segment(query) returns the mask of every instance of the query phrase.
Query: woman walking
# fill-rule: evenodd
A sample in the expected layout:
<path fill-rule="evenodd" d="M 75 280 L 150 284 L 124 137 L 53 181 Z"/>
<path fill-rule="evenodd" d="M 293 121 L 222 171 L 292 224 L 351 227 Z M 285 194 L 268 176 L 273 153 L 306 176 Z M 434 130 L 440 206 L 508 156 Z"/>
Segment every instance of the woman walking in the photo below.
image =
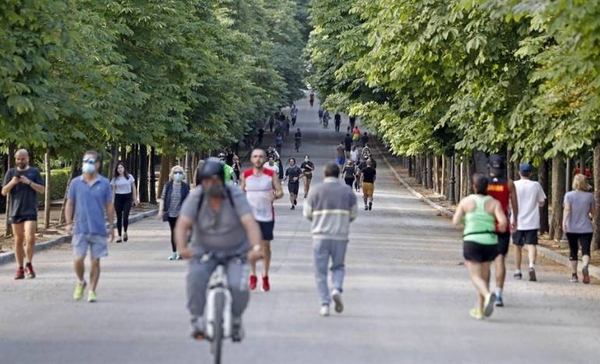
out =
<path fill-rule="evenodd" d="M 123 241 L 128 241 L 128 229 L 130 212 L 132 205 L 139 204 L 138 192 L 136 186 L 134 177 L 128 173 L 123 163 L 124 162 L 119 162 L 116 167 L 111 182 L 112 190 L 114 197 L 114 206 L 117 218 L 117 223 L 116 223 L 118 234 L 117 243 L 121 243 Z"/>
<path fill-rule="evenodd" d="M 478 306 L 470 310 L 470 315 L 476 319 L 481 319 L 491 316 L 494 308 L 495 294 L 490 292 L 489 288 L 490 272 L 490 266 L 498 254 L 496 228 L 496 222 L 500 231 L 504 231 L 507 221 L 500 202 L 487 195 L 488 178 L 481 174 L 475 174 L 472 181 L 474 193 L 462 199 L 459 204 L 453 219 L 453 223 L 456 227 L 463 228 L 463 254 L 472 282 L 476 289 L 478 298 Z"/>
<path fill-rule="evenodd" d="M 591 219 L 594 215 L 595 207 L 593 194 L 588 192 L 589 186 L 586 175 L 580 174 L 574 175 L 573 186 L 574 190 L 566 193 L 564 199 L 563 229 L 566 233 L 570 249 L 569 259 L 572 271 L 571 282 L 578 283 L 577 269 L 579 244 L 581 245 L 583 267 L 582 265 L 583 284 L 589 284 L 590 282 L 588 267 L 590 260 L 590 247 L 593 234 L 593 227 Z"/>
<path fill-rule="evenodd" d="M 169 260 L 177 260 L 181 258 L 178 255 L 174 238 L 174 230 L 180 211 L 182 203 L 189 193 L 190 189 L 189 184 L 183 181 L 183 168 L 180 166 L 174 166 L 171 170 L 170 179 L 163 188 L 159 205 L 158 218 L 162 218 L 162 221 L 168 221 L 171 233 L 171 241 L 172 253 L 169 257 Z"/>
<path fill-rule="evenodd" d="M 349 160 L 344 167 L 342 175 L 345 183 L 352 189 L 353 188 L 353 184 L 355 180 L 355 174 L 356 172 L 354 163 L 350 160 Z"/>

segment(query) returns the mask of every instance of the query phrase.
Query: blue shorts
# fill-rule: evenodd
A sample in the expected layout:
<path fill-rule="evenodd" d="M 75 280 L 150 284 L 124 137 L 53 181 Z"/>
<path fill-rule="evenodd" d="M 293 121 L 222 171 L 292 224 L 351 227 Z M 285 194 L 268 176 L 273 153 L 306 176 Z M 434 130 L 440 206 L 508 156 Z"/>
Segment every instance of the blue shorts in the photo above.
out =
<path fill-rule="evenodd" d="M 90 254 L 92 258 L 102 258 L 108 256 L 108 237 L 99 235 L 91 234 L 77 234 L 73 235 L 71 244 L 73 248 L 73 252 L 75 256 L 85 257 L 89 248 Z"/>
<path fill-rule="evenodd" d="M 337 160 L 337 164 L 340 165 L 344 165 L 345 163 L 345 157 L 338 157 Z"/>

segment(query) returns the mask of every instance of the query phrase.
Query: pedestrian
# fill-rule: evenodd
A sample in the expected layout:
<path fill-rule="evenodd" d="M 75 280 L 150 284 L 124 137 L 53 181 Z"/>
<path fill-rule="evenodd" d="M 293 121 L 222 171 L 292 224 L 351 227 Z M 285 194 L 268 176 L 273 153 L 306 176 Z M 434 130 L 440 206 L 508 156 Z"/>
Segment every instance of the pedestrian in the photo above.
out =
<path fill-rule="evenodd" d="M 190 192 L 190 188 L 189 184 L 183 181 L 183 175 L 184 171 L 181 166 L 173 166 L 169 176 L 169 180 L 165 185 L 162 192 L 157 217 L 163 221 L 167 221 L 169 224 L 171 235 L 171 244 L 172 252 L 168 260 L 178 260 L 180 259 L 175 242 L 174 231 L 180 212 L 182 204 Z"/>
<path fill-rule="evenodd" d="M 369 141 L 369 137 L 367 133 L 368 132 L 364 132 L 361 138 L 361 143 L 363 148 L 366 147 L 366 146 Z"/>
<path fill-rule="evenodd" d="M 590 284 L 590 279 L 588 266 L 590 261 L 590 248 L 593 234 L 593 230 L 592 220 L 595 216 L 595 206 L 593 194 L 589 192 L 589 186 L 587 178 L 584 174 L 576 174 L 573 180 L 573 191 L 567 192 L 564 198 L 563 229 L 566 233 L 570 249 L 569 259 L 572 271 L 571 282 L 578 283 L 577 269 L 579 244 L 581 245 L 582 255 L 582 266 L 583 284 Z"/>
<path fill-rule="evenodd" d="M 226 153 L 220 152 L 222 153 L 219 153 L 218 157 L 221 162 L 224 172 L 225 183 L 236 183 L 237 185 L 237 177 L 234 172 L 234 168 L 232 167 L 234 155 L 231 156 L 231 164 L 227 163 L 227 158 L 225 154 Z"/>
<path fill-rule="evenodd" d="M 348 158 L 352 148 L 352 138 L 350 134 L 351 133 L 347 133 L 345 137 L 343 142 L 344 144 L 345 151 L 347 155 Z"/>
<path fill-rule="evenodd" d="M 352 140 L 354 144 L 358 146 L 360 139 L 360 131 L 358 127 L 356 126 L 355 126 L 352 131 Z"/>
<path fill-rule="evenodd" d="M 340 131 L 341 120 L 341 116 L 339 112 L 336 112 L 334 115 L 334 121 L 335 131 L 338 132 Z"/>
<path fill-rule="evenodd" d="M 518 210 L 517 228 L 513 235 L 513 243 L 515 246 L 515 269 L 514 277 L 518 279 L 522 278 L 521 268 L 522 254 L 522 249 L 525 245 L 528 251 L 529 265 L 529 281 L 537 281 L 535 266 L 537 254 L 537 250 L 538 238 L 537 234 L 540 227 L 540 219 L 539 208 L 545 205 L 546 196 L 541 185 L 536 181 L 531 181 L 532 166 L 528 163 L 524 163 L 520 165 L 519 171 L 520 179 L 514 182 L 517 196 Z"/>
<path fill-rule="evenodd" d="M 264 134 L 264 128 L 261 126 L 258 130 L 258 135 L 257 133 L 258 139 L 258 144 L 261 145 L 262 145 Z"/>
<path fill-rule="evenodd" d="M 472 180 L 474 193 L 462 199 L 457 208 L 453 218 L 453 225 L 459 228 L 463 228 L 463 256 L 472 282 L 477 292 L 478 302 L 477 306 L 469 311 L 472 318 L 479 319 L 491 316 L 494 308 L 495 294 L 489 291 L 490 267 L 498 254 L 498 239 L 495 232 L 497 223 L 499 230 L 503 231 L 506 227 L 507 220 L 501 204 L 497 200 L 487 195 L 488 179 L 484 174 L 475 174 Z"/>
<path fill-rule="evenodd" d="M 291 118 L 292 126 L 295 126 L 297 120 L 298 110 L 297 106 L 293 103 L 291 109 Z"/>
<path fill-rule="evenodd" d="M 269 129 L 271 133 L 273 132 L 274 122 L 275 124 L 275 119 L 273 115 L 271 115 L 268 120 Z"/>
<path fill-rule="evenodd" d="M 342 140 L 339 145 L 338 145 L 336 149 L 337 157 L 337 162 L 338 166 L 340 169 L 344 166 L 345 162 L 345 148 L 344 143 Z"/>
<path fill-rule="evenodd" d="M 291 204 L 291 210 L 294 210 L 297 203 L 297 199 L 299 191 L 300 177 L 302 173 L 301 169 L 296 165 L 296 161 L 293 157 L 289 159 L 289 163 L 290 167 L 288 167 L 285 173 L 285 177 L 288 181 L 288 189 L 290 196 L 289 196 Z"/>
<path fill-rule="evenodd" d="M 497 223 L 496 226 L 496 232 L 498 240 L 498 255 L 495 260 L 496 291 L 495 306 L 500 307 L 504 306 L 503 301 L 503 290 L 506 273 L 506 265 L 505 260 L 509 250 L 511 231 L 515 231 L 517 226 L 518 206 L 517 197 L 513 180 L 503 177 L 506 168 L 503 157 L 497 154 L 488 157 L 488 169 L 489 175 L 487 193 L 501 204 L 504 213 L 507 220 L 511 217 L 512 223 L 507 225 L 504 230 L 499 230 Z"/>
<path fill-rule="evenodd" d="M 128 229 L 130 212 L 132 205 L 139 204 L 139 199 L 134 177 L 127 172 L 123 162 L 119 162 L 116 167 L 114 172 L 114 176 L 111 181 L 112 190 L 114 197 L 114 207 L 117 218 L 117 224 L 116 222 L 118 237 L 116 242 L 119 243 L 128 241 Z"/>
<path fill-rule="evenodd" d="M 248 261 L 254 261 L 260 257 L 260 229 L 253 217 L 251 208 L 246 197 L 237 186 L 225 184 L 224 172 L 218 160 L 214 158 L 209 158 L 196 172 L 196 187 L 184 202 L 175 230 L 176 246 L 182 258 L 190 260 L 187 278 L 187 306 L 192 318 L 192 337 L 199 340 L 204 339 L 206 326 L 205 308 L 207 287 L 211 276 L 220 261 L 224 264 L 227 277 L 228 288 L 231 294 L 231 320 L 232 328 L 231 337 L 234 342 L 238 342 L 243 338 L 242 315 L 249 301 L 249 292 L 246 285 L 248 270 Z"/>
<path fill-rule="evenodd" d="M 354 116 L 349 116 L 349 126 L 351 131 L 355 126 L 356 121 L 356 117 Z"/>
<path fill-rule="evenodd" d="M 350 159 L 346 164 L 342 172 L 342 176 L 346 185 L 347 185 L 352 188 L 353 185 L 355 180 L 355 171 L 356 169 L 354 164 Z"/>
<path fill-rule="evenodd" d="M 72 235 L 72 243 L 74 256 L 74 268 L 78 281 L 73 296 L 74 300 L 80 300 L 87 285 L 85 278 L 85 259 L 89 250 L 91 267 L 89 279 L 90 283 L 88 294 L 88 302 L 96 302 L 97 298 L 96 292 L 100 274 L 100 259 L 108 256 L 108 241 L 112 242 L 114 238 L 114 222 L 115 215 L 112 190 L 108 179 L 98 173 L 100 165 L 100 155 L 94 151 L 86 151 L 83 157 L 82 164 L 82 175 L 73 179 L 69 184 L 68 196 L 65 208 L 66 228 L 67 235 Z M 108 227 L 104 217 L 105 213 L 108 220 Z M 75 222 L 73 227 L 73 218 Z"/>
<path fill-rule="evenodd" d="M 351 148 L 349 155 L 350 160 L 352 161 L 354 165 L 357 165 L 359 161 L 359 154 L 358 150 L 356 146 L 351 146 Z M 349 144 L 351 145 L 351 143 Z"/>
<path fill-rule="evenodd" d="M 336 313 L 341 313 L 344 308 L 342 299 L 343 285 L 345 273 L 345 257 L 349 240 L 350 223 L 357 217 L 357 199 L 351 188 L 339 182 L 340 168 L 334 163 L 328 162 L 324 170 L 324 182 L 314 187 L 309 194 L 308 198 L 304 201 L 303 214 L 311 223 L 311 231 L 313 243 L 315 274 L 321 308 L 319 312 L 321 316 L 328 316 L 330 311 L 330 303 L 333 298 Z M 331 266 L 333 289 L 330 294 L 328 286 L 328 266 L 331 259 Z"/>
<path fill-rule="evenodd" d="M 267 163 L 266 161 L 263 167 L 272 171 L 277 175 L 279 175 L 279 166 L 277 162 L 275 161 L 274 157 L 269 157 Z"/>
<path fill-rule="evenodd" d="M 239 182 L 236 183 L 239 183 L 241 176 L 242 166 L 238 155 L 235 155 L 233 159 L 233 169 L 235 176 L 235 180 Z"/>
<path fill-rule="evenodd" d="M 362 188 L 363 192 L 363 198 L 365 206 L 365 210 L 372 210 L 374 189 L 374 185 L 376 178 L 376 170 L 372 166 L 371 160 L 366 160 L 366 168 L 362 169 L 360 174 L 361 182 L 360 184 Z"/>
<path fill-rule="evenodd" d="M 263 149 L 254 149 L 251 153 L 251 158 L 252 168 L 246 170 L 242 176 L 241 189 L 245 192 L 253 213 L 255 219 L 259 224 L 262 236 L 261 242 L 261 246 L 264 257 L 263 263 L 264 267 L 262 279 L 262 291 L 270 291 L 269 272 L 271 257 L 271 248 L 270 244 L 274 237 L 273 233 L 275 221 L 273 201 L 283 197 L 283 192 L 281 186 L 280 181 L 275 172 L 264 167 L 266 154 Z M 257 288 L 256 262 L 251 262 L 251 271 L 249 279 L 249 286 L 252 291 Z"/>
<path fill-rule="evenodd" d="M 17 269 L 13 279 L 17 280 L 25 278 L 34 279 L 36 276 L 32 263 L 35 249 L 35 236 L 37 229 L 38 207 L 37 194 L 45 194 L 45 184 L 38 169 L 29 165 L 29 156 L 28 151 L 24 149 L 20 149 L 15 154 L 15 166 L 7 171 L 4 177 L 3 187 L 1 192 L 3 196 L 9 196 L 9 211 L 8 220 L 11 225 L 14 242 L 14 254 L 17 265 Z M 22 247 L 25 241 L 26 248 Z"/>
<path fill-rule="evenodd" d="M 308 155 L 306 155 L 305 157 L 304 155 L 304 160 L 300 167 L 302 171 L 304 178 L 303 184 L 304 194 L 304 198 L 307 198 L 308 192 L 309 192 L 315 166 Z"/>
<path fill-rule="evenodd" d="M 319 123 L 322 123 L 323 120 L 324 110 L 321 108 L 320 107 L 318 111 Z"/>

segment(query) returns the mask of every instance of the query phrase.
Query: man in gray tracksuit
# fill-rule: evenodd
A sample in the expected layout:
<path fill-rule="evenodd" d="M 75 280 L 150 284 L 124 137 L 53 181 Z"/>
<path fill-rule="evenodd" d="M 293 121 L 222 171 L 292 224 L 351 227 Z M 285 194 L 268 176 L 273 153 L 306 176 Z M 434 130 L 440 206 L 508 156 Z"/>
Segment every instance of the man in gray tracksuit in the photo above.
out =
<path fill-rule="evenodd" d="M 330 162 L 325 167 L 325 178 L 323 183 L 311 189 L 304 202 L 303 215 L 312 222 L 311 232 L 313 237 L 314 260 L 316 272 L 316 280 L 320 298 L 321 307 L 320 312 L 321 316 L 328 316 L 331 299 L 333 299 L 335 306 L 335 311 L 339 313 L 343 312 L 343 305 L 341 297 L 343 283 L 345 272 L 345 257 L 349 236 L 349 224 L 357 217 L 357 199 L 351 188 L 340 181 L 339 176 L 340 170 L 337 164 Z M 327 271 L 330 257 L 332 261 L 331 265 L 333 289 L 330 294 L 327 281 L 328 275 Z"/>

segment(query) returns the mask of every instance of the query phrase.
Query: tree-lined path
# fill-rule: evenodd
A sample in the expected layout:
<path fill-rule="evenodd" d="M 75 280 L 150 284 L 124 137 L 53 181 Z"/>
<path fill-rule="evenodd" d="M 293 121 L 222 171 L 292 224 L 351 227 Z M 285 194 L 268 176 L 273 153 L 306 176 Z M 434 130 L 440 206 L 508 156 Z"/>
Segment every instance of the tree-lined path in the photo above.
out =
<path fill-rule="evenodd" d="M 497 310 L 489 320 L 475 321 L 467 315 L 475 297 L 464 266 L 458 265 L 461 260 L 460 234 L 451 227 L 449 220 L 436 216 L 436 212 L 420 202 L 399 185 L 381 158 L 374 154 L 379 164 L 373 211 L 359 210 L 359 217 L 353 225 L 348 255 L 344 314 L 323 318 L 318 315 L 319 307 L 313 274 L 309 223 L 302 218 L 300 209 L 289 211 L 287 196 L 276 203 L 276 223 L 273 250 L 272 292 L 254 292 L 245 318 L 246 340 L 240 345 L 226 344 L 225 363 L 357 363 L 539 363 L 596 362 L 599 332 L 596 298 L 600 292 L 599 285 L 569 284 L 567 270 L 543 260 L 538 267 L 539 282 L 515 281 L 508 276 L 505 292 L 506 307 Z M 208 344 L 190 340 L 184 290 L 186 263 L 169 261 L 168 225 L 153 219 L 147 219 L 130 227 L 130 242 L 110 245 L 110 256 L 104 260 L 96 304 L 73 301 L 71 295 L 76 282 L 72 271 L 70 247 L 66 245 L 38 254 L 36 259 L 39 278 L 14 282 L 12 264 L 0 266 L 0 362 L 17 364 L 140 363 L 206 363 L 210 360 Z M 317 105 L 311 108 L 306 99 L 299 101 L 298 127 L 304 132 L 301 153 L 292 153 L 293 138 L 288 138 L 281 157 L 309 155 L 317 166 L 316 183 L 322 179 L 322 165 L 334 158 L 335 148 L 342 136 L 331 129 L 323 130 L 317 122 Z M 342 130 L 349 123 L 344 116 Z"/>

